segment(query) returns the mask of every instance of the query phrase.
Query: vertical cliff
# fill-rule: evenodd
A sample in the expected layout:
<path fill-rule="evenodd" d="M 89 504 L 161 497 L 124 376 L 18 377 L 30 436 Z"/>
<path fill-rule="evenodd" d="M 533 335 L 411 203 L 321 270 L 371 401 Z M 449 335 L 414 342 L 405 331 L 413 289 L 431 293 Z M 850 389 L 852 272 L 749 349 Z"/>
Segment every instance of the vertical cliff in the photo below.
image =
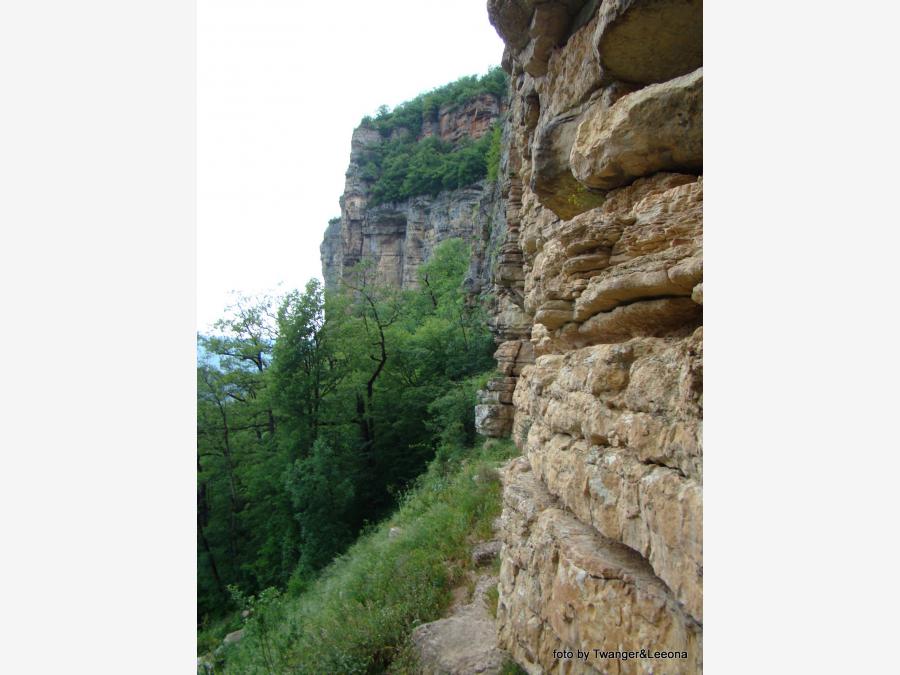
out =
<path fill-rule="evenodd" d="M 460 238 L 473 245 L 472 291 L 479 292 L 488 285 L 492 254 L 491 242 L 496 240 L 505 225 L 504 206 L 495 180 L 480 179 L 460 187 L 390 200 L 379 199 L 374 185 L 385 168 L 372 168 L 371 157 L 389 142 L 398 140 L 411 133 L 407 127 L 396 127 L 387 134 L 370 122 L 365 122 L 353 131 L 350 160 L 346 175 L 345 188 L 340 200 L 341 215 L 329 223 L 320 249 L 325 287 L 334 288 L 354 266 L 365 260 L 373 265 L 377 282 L 400 288 L 416 287 L 418 267 L 429 258 L 436 245 L 449 238 Z M 483 138 L 500 119 L 506 107 L 504 97 L 490 93 L 480 93 L 458 103 L 447 104 L 430 114 L 422 114 L 421 123 L 416 123 L 415 140 L 436 139 L 453 149 Z"/>
<path fill-rule="evenodd" d="M 502 65 L 510 75 L 509 114 L 501 189 L 506 202 L 507 239 L 499 251 L 492 282 L 497 297 L 494 316 L 501 376 L 490 383 L 475 414 L 481 431 L 489 436 L 510 434 L 523 454 L 505 469 L 504 508 L 500 523 L 503 546 L 498 609 L 499 642 L 531 673 L 693 673 L 702 670 L 702 6 L 699 0 L 549 0 L 488 0 L 489 18 L 506 44 Z M 584 660 L 560 658 L 554 651 L 581 649 L 590 655 Z M 604 657 L 594 650 L 638 651 L 637 658 Z"/>

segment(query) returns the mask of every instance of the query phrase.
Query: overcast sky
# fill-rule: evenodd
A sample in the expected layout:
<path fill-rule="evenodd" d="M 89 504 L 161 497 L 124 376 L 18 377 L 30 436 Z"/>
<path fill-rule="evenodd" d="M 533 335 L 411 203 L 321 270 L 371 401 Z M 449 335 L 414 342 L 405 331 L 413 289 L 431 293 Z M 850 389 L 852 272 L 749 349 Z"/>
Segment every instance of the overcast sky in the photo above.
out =
<path fill-rule="evenodd" d="M 466 74 L 481 74 L 500 61 L 503 44 L 488 21 L 485 0 L 399 0 L 324 2 L 293 0 L 198 0 L 198 150 L 197 159 L 198 235 L 198 328 L 203 330 L 219 316 L 233 290 L 256 293 L 283 283 L 285 288 L 301 287 L 311 277 L 320 276 L 319 245 L 328 219 L 340 214 L 338 202 L 349 157 L 351 132 L 363 115 L 372 114 L 382 103 L 392 106 Z"/>

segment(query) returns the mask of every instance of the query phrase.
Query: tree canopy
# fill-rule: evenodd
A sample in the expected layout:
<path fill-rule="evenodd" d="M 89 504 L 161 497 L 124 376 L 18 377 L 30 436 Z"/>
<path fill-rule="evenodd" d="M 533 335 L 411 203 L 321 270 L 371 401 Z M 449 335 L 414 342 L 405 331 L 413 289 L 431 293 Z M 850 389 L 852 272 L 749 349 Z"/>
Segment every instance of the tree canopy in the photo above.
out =
<path fill-rule="evenodd" d="M 370 147 L 363 158 L 363 178 L 373 181 L 370 192 L 372 205 L 402 200 L 419 195 L 435 195 L 444 190 L 454 190 L 474 184 L 489 174 L 488 162 L 493 130 L 475 141 L 467 139 L 456 147 L 436 137 L 430 137 L 417 141 L 404 137 Z"/>
<path fill-rule="evenodd" d="M 469 302 L 461 289 L 470 254 L 464 242 L 452 239 L 437 247 L 431 259 L 419 268 L 419 289 L 404 292 L 374 284 L 372 269 L 363 262 L 339 292 L 326 293 L 318 280 L 280 297 L 239 298 L 216 326 L 216 335 L 200 336 L 197 395 L 198 527 L 198 621 L 219 616 L 231 606 L 229 587 L 249 595 L 271 586 L 303 588 L 368 526 L 392 511 L 399 496 L 431 460 L 454 447 L 475 441 L 473 412 L 475 392 L 492 366 L 493 344 L 480 306 Z"/>
<path fill-rule="evenodd" d="M 420 195 L 435 195 L 444 190 L 454 190 L 471 185 L 486 177 L 496 179 L 499 162 L 499 124 L 495 123 L 490 132 L 475 141 L 467 137 L 455 145 L 435 137 L 420 138 L 424 123 L 437 121 L 440 110 L 446 106 L 457 106 L 485 93 L 505 98 L 508 80 L 504 71 L 497 66 L 483 76 L 469 76 L 421 95 L 390 110 L 383 105 L 376 116 L 363 118 L 362 125 L 379 130 L 383 142 L 368 146 L 360 161 L 363 179 L 371 182 L 371 204 L 376 205 Z"/>

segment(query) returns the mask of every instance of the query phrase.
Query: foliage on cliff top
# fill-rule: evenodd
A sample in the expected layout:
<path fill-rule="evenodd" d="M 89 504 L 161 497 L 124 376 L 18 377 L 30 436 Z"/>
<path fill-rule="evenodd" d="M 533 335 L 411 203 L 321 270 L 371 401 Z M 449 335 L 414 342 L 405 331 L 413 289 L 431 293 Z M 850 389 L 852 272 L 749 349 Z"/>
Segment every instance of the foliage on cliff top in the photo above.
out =
<path fill-rule="evenodd" d="M 363 178 L 371 182 L 371 205 L 403 200 L 418 195 L 435 195 L 444 190 L 452 190 L 472 185 L 486 176 L 496 179 L 499 162 L 499 126 L 495 124 L 491 132 L 474 141 L 467 137 L 455 145 L 433 137 L 418 140 L 424 121 L 436 121 L 441 108 L 448 105 L 458 105 L 486 93 L 503 98 L 507 88 L 507 76 L 501 68 L 495 67 L 483 76 L 468 76 L 419 96 L 390 110 L 385 106 L 381 107 L 377 116 L 364 118 L 361 125 L 379 130 L 383 141 L 368 147 L 360 160 Z"/>
<path fill-rule="evenodd" d="M 451 590 L 471 564 L 469 553 L 472 537 L 489 538 L 492 522 L 500 510 L 500 485 L 495 466 L 517 452 L 509 441 L 487 441 L 482 447 L 470 450 L 446 446 L 413 488 L 403 496 L 397 513 L 362 538 L 327 568 L 322 576 L 305 592 L 272 598 L 272 593 L 256 603 L 243 640 L 226 651 L 225 672 L 243 674 L 277 672 L 316 673 L 378 673 L 391 666 L 393 672 L 403 672 L 401 662 L 409 647 L 408 638 L 414 626 L 439 618 L 449 603 Z"/>
<path fill-rule="evenodd" d="M 475 141 L 466 139 L 456 147 L 435 137 L 429 137 L 417 142 L 407 137 L 399 138 L 370 147 L 364 157 L 362 173 L 364 178 L 372 181 L 370 202 L 373 206 L 388 202 L 398 201 L 419 195 L 435 195 L 444 190 L 454 190 L 474 184 L 489 174 L 490 151 L 494 133 L 488 133 Z"/>
<path fill-rule="evenodd" d="M 483 94 L 492 94 L 500 98 L 505 97 L 508 83 L 507 74 L 499 67 L 494 67 L 482 76 L 473 75 L 462 77 L 452 83 L 433 89 L 397 106 L 392 110 L 383 104 L 375 117 L 367 116 L 362 119 L 362 126 L 378 129 L 382 136 L 388 138 L 395 129 L 405 128 L 414 136 L 419 135 L 424 121 L 436 121 L 440 110 L 444 105 L 456 106 Z"/>

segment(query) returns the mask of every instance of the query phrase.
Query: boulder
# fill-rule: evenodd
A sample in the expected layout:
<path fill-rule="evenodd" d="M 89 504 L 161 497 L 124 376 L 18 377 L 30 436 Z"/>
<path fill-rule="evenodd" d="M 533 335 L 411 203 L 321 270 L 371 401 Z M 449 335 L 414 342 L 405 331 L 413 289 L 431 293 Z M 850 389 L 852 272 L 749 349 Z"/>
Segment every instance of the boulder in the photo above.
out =
<path fill-rule="evenodd" d="M 488 19 L 499 35 L 511 50 L 517 51 L 527 45 L 529 40 L 528 30 L 530 25 L 530 21 L 534 6 L 533 0 L 487 0 Z"/>
<path fill-rule="evenodd" d="M 593 190 L 577 180 L 570 169 L 570 155 L 582 117 L 582 108 L 577 108 L 548 120 L 542 120 L 536 129 L 531 150 L 532 158 L 532 172 L 530 187 L 537 196 L 541 204 L 563 219 L 568 219 L 601 205 L 604 200 L 604 193 Z"/>
<path fill-rule="evenodd" d="M 571 148 L 569 163 L 573 176 L 586 187 L 595 190 L 609 190 L 630 183 L 639 177 L 670 170 L 697 172 L 702 171 L 702 104 L 703 76 L 701 68 L 689 74 L 660 84 L 649 86 L 621 98 L 608 108 L 597 102 L 585 113 L 578 126 Z"/>
<path fill-rule="evenodd" d="M 599 19 L 594 34 L 594 44 L 602 69 L 617 79 L 632 83 L 649 84 L 664 81 L 692 71 L 702 65 L 702 0 L 605 0 L 600 7 Z"/>
<path fill-rule="evenodd" d="M 244 636 L 244 630 L 243 628 L 236 631 L 229 633 L 224 637 L 223 641 L 223 645 L 228 645 L 233 644 L 240 641 Z"/>
<path fill-rule="evenodd" d="M 570 19 L 566 6 L 560 3 L 550 2 L 536 6 L 529 28 L 530 41 L 523 51 L 521 58 L 525 71 L 534 77 L 539 77 L 547 74 L 547 63 L 552 50 L 566 34 Z"/>

